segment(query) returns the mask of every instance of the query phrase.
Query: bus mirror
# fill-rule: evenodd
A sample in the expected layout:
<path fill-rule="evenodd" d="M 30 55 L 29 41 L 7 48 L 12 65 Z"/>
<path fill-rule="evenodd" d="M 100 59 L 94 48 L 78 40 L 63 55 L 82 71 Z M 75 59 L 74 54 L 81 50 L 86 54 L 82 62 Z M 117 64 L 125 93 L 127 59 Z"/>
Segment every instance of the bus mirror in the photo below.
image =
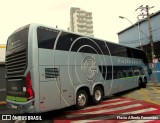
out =
<path fill-rule="evenodd" d="M 148 72 L 148 74 L 151 75 L 152 73 L 152 71 L 149 67 Z"/>

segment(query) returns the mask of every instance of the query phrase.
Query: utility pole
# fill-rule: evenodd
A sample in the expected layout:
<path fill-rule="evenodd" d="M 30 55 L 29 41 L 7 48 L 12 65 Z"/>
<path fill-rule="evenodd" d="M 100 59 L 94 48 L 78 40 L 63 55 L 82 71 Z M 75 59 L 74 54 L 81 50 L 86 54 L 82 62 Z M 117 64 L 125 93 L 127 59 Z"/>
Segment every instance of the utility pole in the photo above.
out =
<path fill-rule="evenodd" d="M 142 41 L 141 40 L 140 27 L 140 21 L 139 16 L 137 16 L 138 22 L 138 28 L 139 32 L 138 36 L 139 34 L 139 39 L 141 50 L 143 50 Z"/>
<path fill-rule="evenodd" d="M 143 5 L 139 6 L 135 11 L 138 11 L 136 10 L 141 9 L 141 12 L 143 12 L 139 15 L 137 16 L 143 16 L 144 19 L 144 16 L 147 16 L 148 24 L 149 37 L 151 48 L 151 60 L 153 61 L 155 53 L 154 55 L 154 46 L 152 33 L 151 26 L 151 22 L 150 18 L 149 9 L 153 8 L 155 6 L 149 7 L 148 5 L 144 6 Z M 144 10 L 146 13 L 143 13 Z"/>
<path fill-rule="evenodd" d="M 150 7 L 147 5 L 143 7 L 143 5 L 142 5 L 135 10 L 136 11 L 138 11 L 136 10 L 141 9 L 141 12 L 143 12 L 139 15 L 137 16 L 143 16 L 144 19 L 144 16 L 147 16 L 148 24 L 149 37 L 151 48 L 151 58 L 154 68 L 154 78 L 157 85 L 158 79 L 157 81 L 156 67 L 155 63 L 153 63 L 154 57 L 155 56 L 154 51 L 154 46 L 152 32 L 151 26 L 151 22 L 150 18 L 149 9 L 153 8 L 155 6 Z M 144 10 L 146 13 L 143 13 Z"/>
<path fill-rule="evenodd" d="M 155 53 L 154 55 L 154 48 L 153 39 L 151 27 L 151 22 L 149 12 L 149 7 L 150 6 L 146 5 L 146 10 L 147 14 L 148 24 L 149 35 L 151 47 L 152 61 L 153 61 Z"/>

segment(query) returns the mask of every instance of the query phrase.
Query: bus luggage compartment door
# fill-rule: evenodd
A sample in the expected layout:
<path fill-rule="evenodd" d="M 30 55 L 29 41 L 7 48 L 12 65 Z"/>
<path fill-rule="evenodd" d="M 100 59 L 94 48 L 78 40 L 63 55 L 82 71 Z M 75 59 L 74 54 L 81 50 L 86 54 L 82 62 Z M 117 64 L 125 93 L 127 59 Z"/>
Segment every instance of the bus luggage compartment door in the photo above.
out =
<path fill-rule="evenodd" d="M 74 103 L 74 89 L 73 80 L 74 82 L 73 73 L 73 66 L 62 66 L 64 65 L 60 66 L 60 73 L 61 77 L 60 75 L 61 89 L 61 108 L 67 107 L 73 105 Z"/>
<path fill-rule="evenodd" d="M 56 68 L 52 66 L 41 66 L 39 67 L 40 77 L 40 109 L 41 111 L 45 111 L 59 109 L 60 107 L 60 87 L 59 76 L 59 72 L 58 68 Z"/>

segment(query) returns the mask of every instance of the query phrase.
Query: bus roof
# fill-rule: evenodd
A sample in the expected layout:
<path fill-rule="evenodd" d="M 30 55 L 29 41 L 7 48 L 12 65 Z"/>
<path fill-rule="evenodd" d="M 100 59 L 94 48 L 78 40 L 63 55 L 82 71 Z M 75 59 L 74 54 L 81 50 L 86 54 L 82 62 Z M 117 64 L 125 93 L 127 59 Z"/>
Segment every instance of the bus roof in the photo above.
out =
<path fill-rule="evenodd" d="M 39 26 L 43 26 L 49 28 L 50 28 L 61 31 L 70 33 L 82 36 L 90 38 L 99 40 L 108 42 L 114 44 L 122 46 L 129 48 L 135 49 L 138 50 L 143 51 L 143 50 L 136 48 L 124 45 L 110 41 L 104 39 L 96 38 L 91 36 L 85 35 L 75 32 L 73 32 L 61 29 L 50 26 L 45 25 L 36 23 L 32 23 L 29 25 L 34 25 L 38 27 Z"/>
<path fill-rule="evenodd" d="M 36 27 L 41 26 L 54 29 L 57 30 L 70 33 L 85 37 L 86 37 L 99 40 L 108 42 L 114 44 L 121 46 L 125 46 L 124 47 L 138 50 L 143 51 L 143 50 L 136 48 L 127 46 L 117 43 L 110 41 L 105 40 L 103 39 L 97 38 L 90 36 L 85 35 L 75 32 L 73 32 L 61 29 L 46 25 L 42 24 L 34 23 L 30 23 L 32 24 L 28 24 L 24 26 L 19 28 L 12 33 L 9 37 L 15 33 L 30 26 Z"/>

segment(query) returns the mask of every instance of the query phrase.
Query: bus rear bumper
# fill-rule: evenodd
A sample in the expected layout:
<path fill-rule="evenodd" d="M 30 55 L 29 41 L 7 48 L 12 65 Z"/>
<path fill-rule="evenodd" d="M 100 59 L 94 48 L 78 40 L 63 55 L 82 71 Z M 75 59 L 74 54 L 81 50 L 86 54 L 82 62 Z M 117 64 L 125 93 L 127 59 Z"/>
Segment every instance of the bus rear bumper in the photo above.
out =
<path fill-rule="evenodd" d="M 14 109 L 18 110 L 22 113 L 34 113 L 35 111 L 34 105 L 34 101 L 32 98 L 32 100 L 25 102 L 19 102 L 8 100 L 6 100 L 8 104 L 7 105 L 8 107 Z"/>

